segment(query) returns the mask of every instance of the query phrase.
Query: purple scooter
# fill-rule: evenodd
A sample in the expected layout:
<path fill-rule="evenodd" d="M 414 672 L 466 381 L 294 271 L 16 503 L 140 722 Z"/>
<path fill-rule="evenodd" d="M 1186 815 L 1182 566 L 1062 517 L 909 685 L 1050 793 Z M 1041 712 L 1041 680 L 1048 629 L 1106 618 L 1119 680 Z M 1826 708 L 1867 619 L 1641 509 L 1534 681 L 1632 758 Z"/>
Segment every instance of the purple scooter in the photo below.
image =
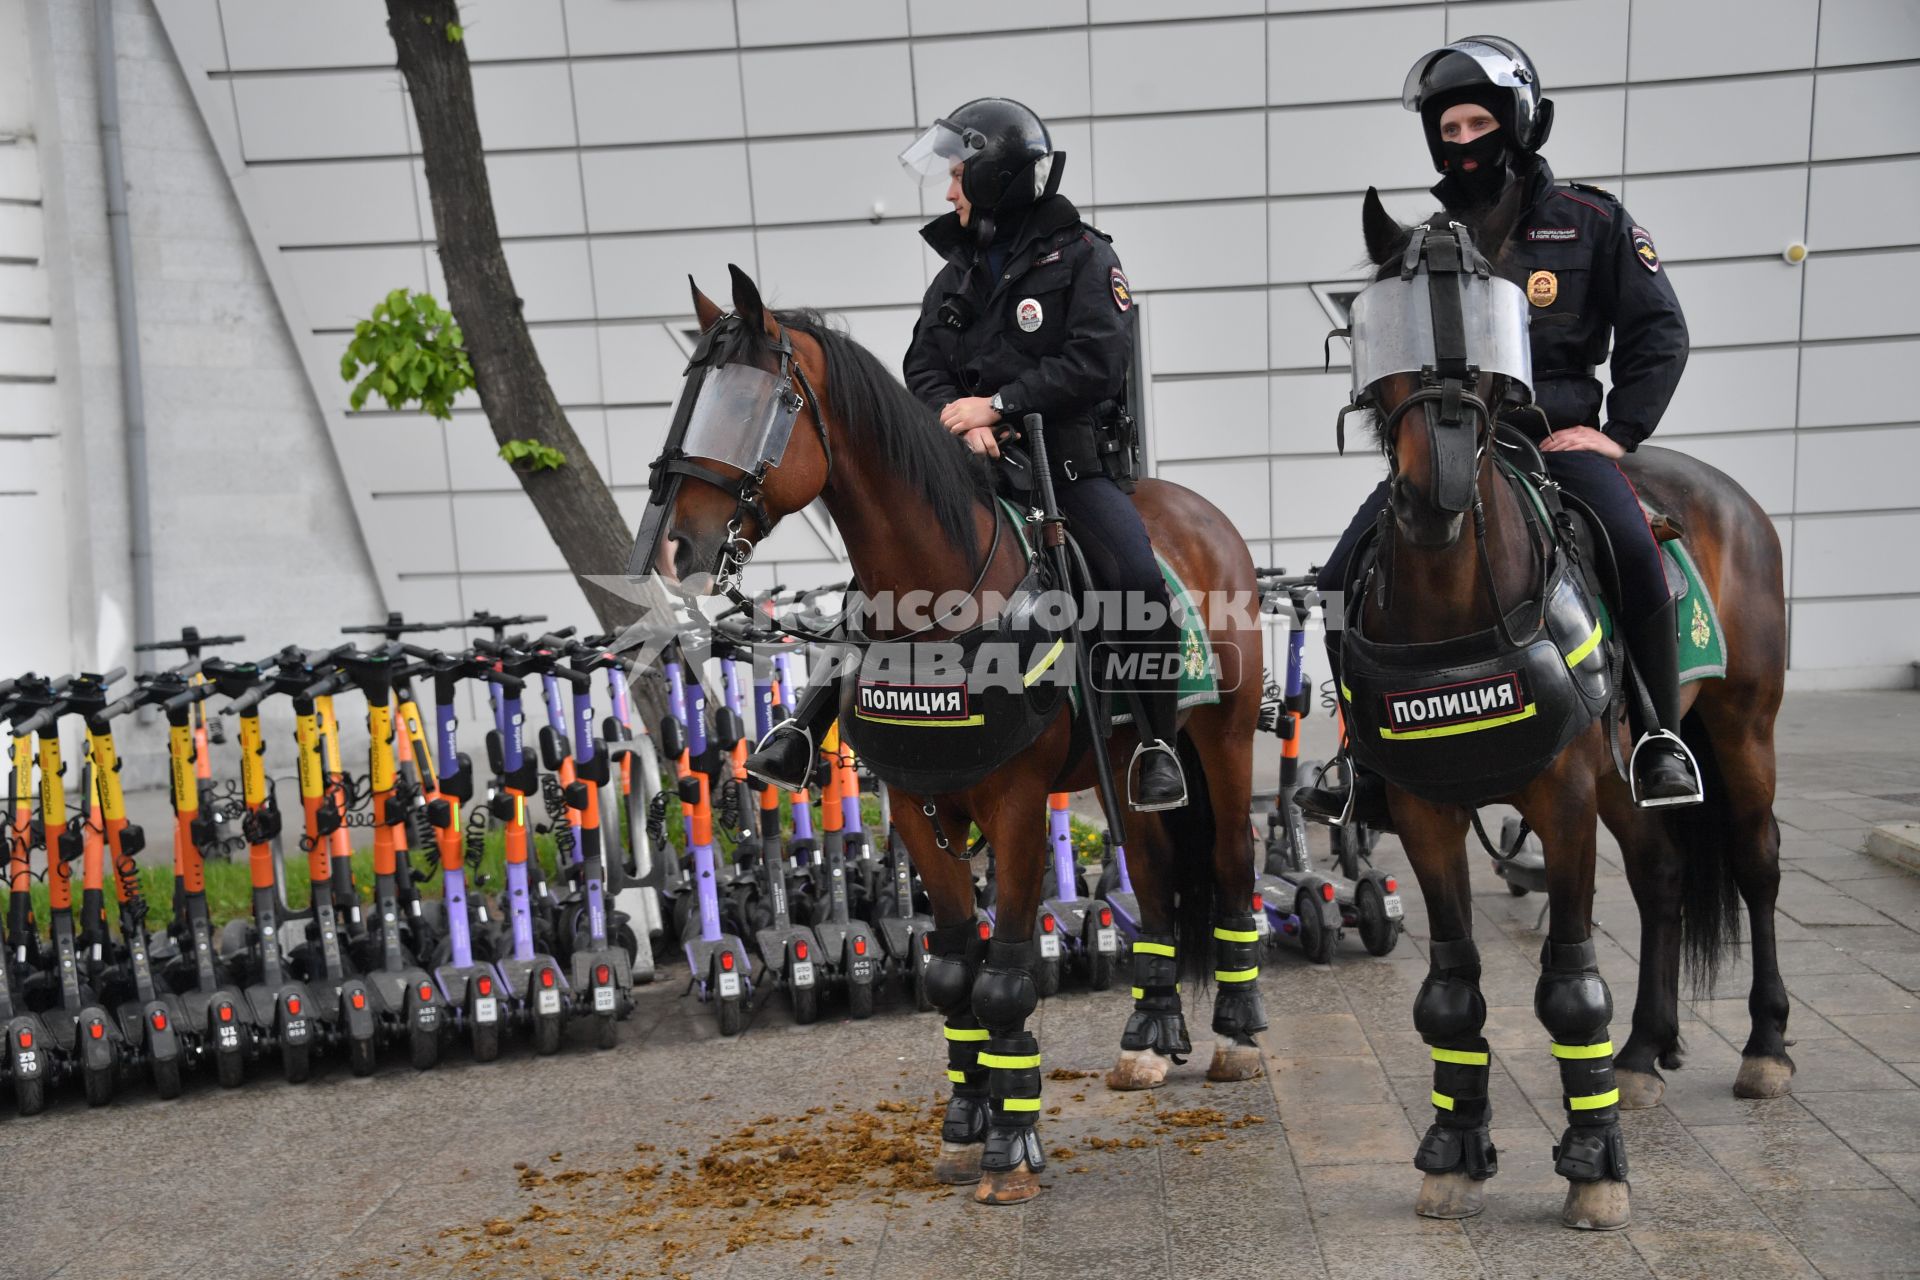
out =
<path fill-rule="evenodd" d="M 1114 965 L 1118 952 L 1118 940 L 1110 906 L 1086 895 L 1072 847 L 1070 797 L 1066 792 L 1049 795 L 1049 842 L 1053 859 L 1052 873 L 1053 895 L 1044 899 L 1039 907 L 1038 934 L 1040 961 L 1034 972 L 1036 986 L 1043 996 L 1059 990 L 1063 970 L 1070 964 L 1084 972 L 1091 990 L 1106 990 L 1111 986 Z"/>

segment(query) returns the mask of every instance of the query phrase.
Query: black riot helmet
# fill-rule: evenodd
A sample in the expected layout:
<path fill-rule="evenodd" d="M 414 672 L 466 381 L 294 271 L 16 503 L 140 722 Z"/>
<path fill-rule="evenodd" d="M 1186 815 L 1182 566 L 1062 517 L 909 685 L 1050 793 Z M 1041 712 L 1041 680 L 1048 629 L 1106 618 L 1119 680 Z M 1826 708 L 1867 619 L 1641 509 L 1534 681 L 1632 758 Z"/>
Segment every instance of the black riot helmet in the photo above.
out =
<path fill-rule="evenodd" d="M 953 163 L 962 163 L 962 192 L 970 203 L 984 214 L 1021 209 L 1057 192 L 1065 156 L 1053 150 L 1047 127 L 1037 114 L 1023 104 L 1008 98 L 979 98 L 940 118 L 899 156 L 901 164 L 928 186 L 947 182 Z"/>
<path fill-rule="evenodd" d="M 1476 35 L 1464 38 L 1420 56 L 1409 71 L 1403 89 L 1403 107 L 1421 113 L 1426 140 L 1436 171 L 1447 170 L 1439 136 L 1439 116 L 1452 106 L 1469 101 L 1485 107 L 1499 120 L 1511 150 L 1519 156 L 1536 154 L 1548 138 L 1553 118 L 1553 102 L 1542 96 L 1538 75 L 1528 54 L 1515 43 L 1499 36 Z"/>

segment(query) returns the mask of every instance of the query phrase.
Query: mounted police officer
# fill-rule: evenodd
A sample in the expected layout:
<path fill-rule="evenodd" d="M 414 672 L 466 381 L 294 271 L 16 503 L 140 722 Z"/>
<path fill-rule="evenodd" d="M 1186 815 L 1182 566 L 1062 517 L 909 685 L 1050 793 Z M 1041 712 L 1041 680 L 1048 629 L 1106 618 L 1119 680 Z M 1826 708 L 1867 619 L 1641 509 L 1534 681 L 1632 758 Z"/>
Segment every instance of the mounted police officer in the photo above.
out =
<path fill-rule="evenodd" d="M 1058 192 L 1065 156 L 1053 149 L 1046 125 L 1030 108 L 1006 98 L 972 100 L 937 121 L 899 157 L 904 166 L 928 183 L 944 183 L 953 210 L 923 227 L 921 235 L 947 262 L 927 291 L 904 366 L 906 384 L 971 451 L 998 459 L 1021 416 L 1036 412 L 1044 418 L 1057 499 L 1100 589 L 1115 593 L 1155 623 L 1131 651 L 1150 658 L 1128 682 L 1148 721 L 1128 773 L 1133 804 L 1144 811 L 1184 805 L 1186 786 L 1174 747 L 1180 630 L 1142 519 L 1121 486 L 1131 487 L 1131 450 L 1121 438 L 1135 315 L 1130 287 L 1107 237 L 1081 220 L 1076 207 Z M 749 771 L 781 786 L 803 785 L 810 750 L 801 732 L 774 733 L 745 763 Z M 830 692 L 809 689 L 790 724 L 817 739 L 838 708 Z"/>
<path fill-rule="evenodd" d="M 1697 803 L 1702 793 L 1695 764 L 1680 744 L 1675 616 L 1661 555 L 1630 483 L 1616 463 L 1654 432 L 1679 382 L 1689 351 L 1686 321 L 1650 237 L 1611 195 L 1595 187 L 1558 183 L 1540 151 L 1553 122 L 1553 102 L 1543 97 L 1533 63 L 1519 46 L 1504 38 L 1474 35 L 1424 55 L 1410 69 L 1402 104 L 1420 114 L 1428 147 L 1441 180 L 1431 191 L 1449 211 L 1490 209 L 1517 184 L 1522 207 L 1506 255 L 1526 269 L 1535 398 L 1550 431 L 1531 413 L 1510 420 L 1538 442 L 1552 479 L 1595 511 L 1610 540 L 1619 575 L 1621 627 L 1660 723 L 1637 725 L 1633 786 L 1642 808 Z M 1354 518 L 1319 577 L 1322 591 L 1339 590 L 1352 552 L 1387 503 L 1388 485 L 1383 481 Z M 1360 774 L 1352 817 L 1380 828 L 1387 825 L 1383 788 L 1376 776 Z M 1316 787 L 1299 793 L 1303 806 L 1331 817 L 1346 812 L 1349 798 L 1344 788 Z M 1604 395 L 1594 367 L 1607 356 L 1611 337 L 1611 391 Z M 1328 644 L 1337 668 L 1339 646 Z"/>

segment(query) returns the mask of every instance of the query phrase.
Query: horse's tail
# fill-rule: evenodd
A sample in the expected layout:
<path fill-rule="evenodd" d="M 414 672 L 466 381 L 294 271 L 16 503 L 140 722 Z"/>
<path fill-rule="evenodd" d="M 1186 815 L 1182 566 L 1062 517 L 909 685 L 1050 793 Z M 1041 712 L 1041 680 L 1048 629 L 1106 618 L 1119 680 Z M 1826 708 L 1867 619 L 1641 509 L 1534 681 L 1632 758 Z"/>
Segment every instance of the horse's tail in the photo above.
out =
<path fill-rule="evenodd" d="M 1702 804 L 1671 809 L 1666 812 L 1667 830 L 1680 861 L 1682 946 L 1696 992 L 1711 990 L 1728 950 L 1739 938 L 1740 900 L 1738 888 L 1730 869 L 1732 816 L 1726 784 L 1710 735 L 1698 714 L 1688 714 L 1682 724 L 1681 735 L 1697 759 L 1705 795 Z"/>
<path fill-rule="evenodd" d="M 1203 764 L 1189 732 L 1178 733 L 1177 749 L 1188 787 L 1188 804 L 1163 813 L 1169 839 L 1173 884 L 1177 899 L 1175 913 L 1178 952 L 1181 976 L 1205 985 L 1213 971 L 1212 936 L 1215 887 L 1214 866 L 1215 824 Z"/>

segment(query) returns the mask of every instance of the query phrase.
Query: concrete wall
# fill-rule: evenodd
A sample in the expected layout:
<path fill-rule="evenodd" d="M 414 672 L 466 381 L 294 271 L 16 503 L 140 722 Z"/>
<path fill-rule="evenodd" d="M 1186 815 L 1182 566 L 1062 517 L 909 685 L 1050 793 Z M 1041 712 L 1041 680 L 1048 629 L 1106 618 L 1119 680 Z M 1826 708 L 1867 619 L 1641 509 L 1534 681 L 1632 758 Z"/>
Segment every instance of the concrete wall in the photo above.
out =
<path fill-rule="evenodd" d="M 1303 0 L 471 0 L 463 9 L 501 226 L 544 360 L 588 450 L 632 513 L 679 381 L 688 270 L 716 289 L 730 260 L 748 266 L 774 301 L 835 309 L 875 349 L 896 360 L 933 265 L 913 230 L 933 207 L 892 162 L 918 124 L 980 92 L 1020 96 L 1050 118 L 1069 157 L 1066 189 L 1117 242 L 1149 325 L 1155 447 L 1162 474 L 1201 487 L 1229 511 L 1262 560 L 1300 567 L 1324 552 L 1382 466 L 1375 457 L 1334 455 L 1331 428 L 1345 376 L 1318 367 L 1327 316 L 1314 291 L 1356 276 L 1358 192 L 1375 183 L 1402 217 L 1426 212 L 1431 175 L 1415 121 L 1395 100 L 1406 65 L 1423 50 L 1476 30 L 1507 33 L 1532 49 L 1560 112 L 1549 154 L 1562 175 L 1611 187 L 1653 233 L 1690 315 L 1696 356 L 1660 439 L 1704 456 L 1748 485 L 1773 516 L 1788 547 L 1796 678 L 1856 683 L 1909 680 L 1920 619 L 1920 578 L 1904 556 L 1860 555 L 1859 547 L 1912 545 L 1920 523 L 1907 478 L 1920 454 L 1920 425 L 1895 373 L 1920 347 L 1911 293 L 1920 280 L 1920 11 L 1908 0 L 1751 0 L 1737 14 L 1710 0 L 1495 0 L 1359 5 Z M 157 0 L 162 22 L 260 256 L 230 252 L 250 301 L 272 288 L 309 384 L 304 403 L 280 380 L 272 401 L 313 443 L 323 422 L 387 602 L 424 615 L 487 607 L 586 616 L 573 585 L 471 408 L 445 428 L 410 415 L 348 414 L 335 363 L 351 322 L 396 284 L 442 291 L 413 129 L 378 0 Z M 830 537 L 791 522 L 763 555 L 761 578 L 800 583 L 835 575 Z M 346 512 L 326 467 L 298 501 L 338 522 Z M 164 188 L 144 216 L 189 232 L 200 224 Z M 259 577 L 286 581 L 287 548 L 254 557 Z M 1802 268 L 1781 261 L 1784 245 L 1804 238 L 1814 253 Z M 233 206 L 197 190 L 215 226 Z M 203 174 L 215 163 L 204 149 L 182 165 Z M 121 21 L 146 32 L 144 9 L 128 6 Z M 205 327 L 205 302 L 178 319 Z"/>
<path fill-rule="evenodd" d="M 116 0 L 114 18 L 152 487 L 156 626 L 163 636 L 187 625 L 249 637 L 238 652 L 250 658 L 288 643 L 327 644 L 343 620 L 376 620 L 384 604 L 295 345 L 182 71 L 150 3 Z M 0 6 L 0 60 L 26 53 L 32 69 L 29 116 L 21 120 L 19 82 L 0 67 L 8 115 L 0 126 L 23 140 L 0 147 L 0 227 L 40 239 L 34 263 L 21 266 L 0 246 L 7 281 L 42 319 L 25 346 L 38 355 L 25 382 L 0 376 L 0 437 L 36 436 L 29 444 L 0 442 L 5 490 L 31 490 L 31 496 L 0 498 L 9 538 L 9 565 L 24 565 L 28 580 L 17 591 L 10 573 L 8 623 L 0 632 L 0 669 L 95 670 L 133 663 L 126 459 L 114 288 L 106 221 L 90 0 L 8 0 Z M 162 734 L 130 735 L 128 777 L 135 786 L 161 778 Z M 0 323 L 0 375 L 19 357 L 23 326 Z"/>

